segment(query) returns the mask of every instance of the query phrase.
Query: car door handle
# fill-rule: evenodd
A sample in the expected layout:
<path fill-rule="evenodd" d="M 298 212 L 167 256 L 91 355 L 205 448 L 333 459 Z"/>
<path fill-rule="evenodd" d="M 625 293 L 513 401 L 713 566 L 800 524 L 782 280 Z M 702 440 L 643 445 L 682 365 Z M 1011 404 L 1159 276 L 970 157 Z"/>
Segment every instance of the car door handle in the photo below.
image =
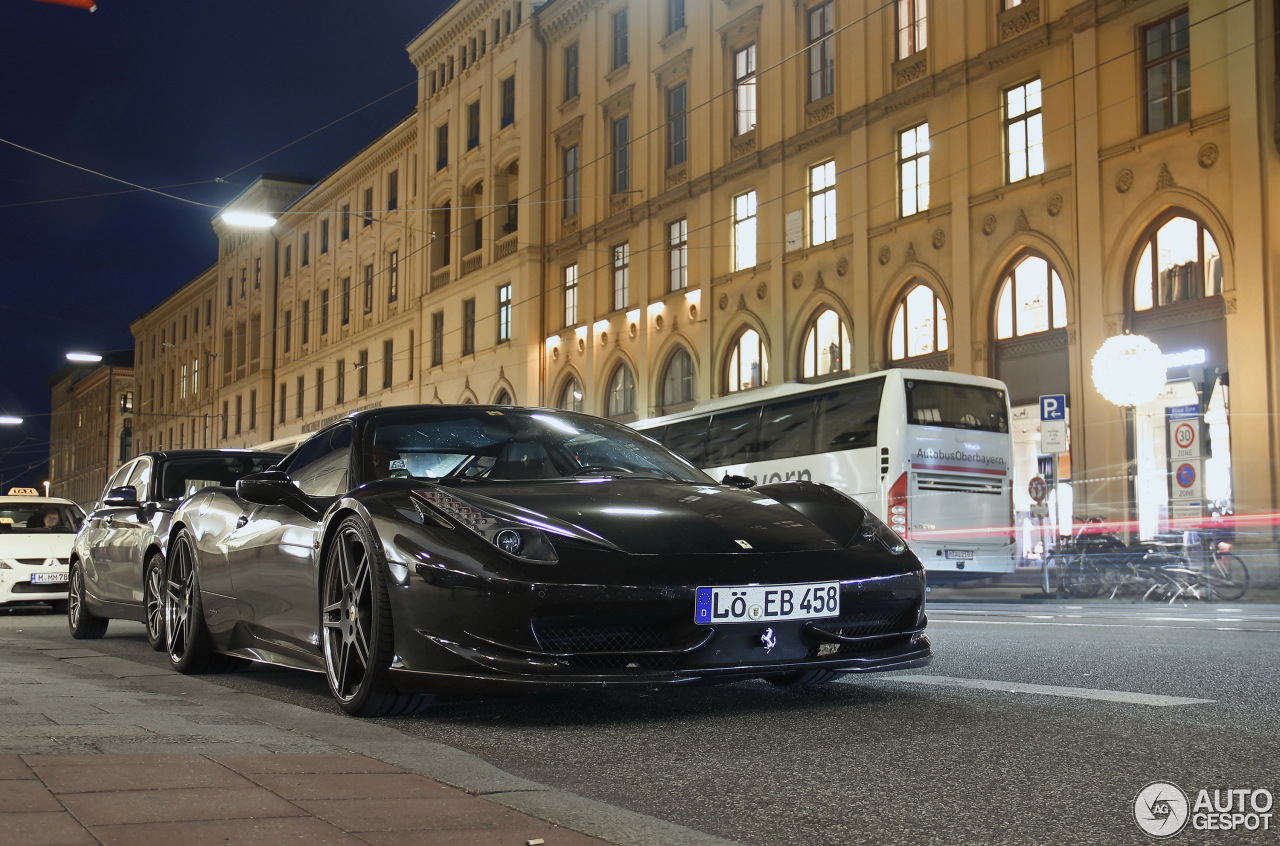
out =
<path fill-rule="evenodd" d="M 243 528 L 249 522 L 249 518 L 245 515 L 242 514 L 237 520 L 236 528 Z"/>

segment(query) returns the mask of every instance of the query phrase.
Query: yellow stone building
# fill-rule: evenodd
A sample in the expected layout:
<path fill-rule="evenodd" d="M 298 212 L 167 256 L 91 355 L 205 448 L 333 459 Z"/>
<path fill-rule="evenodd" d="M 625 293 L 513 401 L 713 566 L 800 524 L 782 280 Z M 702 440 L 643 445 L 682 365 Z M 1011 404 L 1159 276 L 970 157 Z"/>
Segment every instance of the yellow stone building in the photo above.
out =
<path fill-rule="evenodd" d="M 1195 513 L 1214 507 L 1257 516 L 1276 511 L 1273 319 L 1277 307 L 1269 226 L 1277 147 L 1275 4 L 1234 0 L 989 0 L 962 3 L 937 0 L 471 0 L 454 4 L 406 47 L 420 89 L 415 112 L 319 182 L 264 177 L 229 207 L 277 215 L 274 230 L 245 230 L 217 221 L 218 262 L 136 321 L 140 448 L 254 444 L 303 435 L 356 408 L 414 402 L 505 402 L 573 407 L 628 422 L 763 385 L 910 365 L 997 376 L 1009 384 L 1016 420 L 1015 502 L 1024 553 L 1053 531 L 1026 491 L 1032 476 L 1047 476 L 1061 514 L 1129 517 L 1143 535 L 1190 511 L 1171 483 L 1170 424 L 1187 418 L 1203 429 Z M 1151 338 L 1166 356 L 1168 382 L 1152 397 L 1125 408 L 1103 398 L 1092 367 L 1103 341 L 1126 332 Z M 1065 394 L 1069 408 L 1070 451 L 1041 452 L 1038 396 Z"/>

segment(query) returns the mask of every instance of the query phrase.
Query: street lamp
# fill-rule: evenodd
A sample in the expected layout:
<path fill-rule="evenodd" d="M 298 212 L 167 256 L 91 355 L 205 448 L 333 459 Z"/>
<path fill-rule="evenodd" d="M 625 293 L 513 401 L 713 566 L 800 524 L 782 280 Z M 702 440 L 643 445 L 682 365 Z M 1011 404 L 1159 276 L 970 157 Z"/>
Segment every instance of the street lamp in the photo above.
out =
<path fill-rule="evenodd" d="M 97 363 L 102 361 L 103 356 L 97 353 L 83 352 L 67 352 L 66 359 L 73 362 L 82 363 Z"/>
<path fill-rule="evenodd" d="M 240 211 L 223 211 L 220 216 L 223 222 L 231 226 L 239 226 L 253 228 L 271 229 L 277 221 L 275 217 L 269 214 Z"/>
<path fill-rule="evenodd" d="M 1131 408 L 1154 400 L 1165 386 L 1167 377 L 1167 364 L 1158 346 L 1146 336 L 1127 333 L 1107 339 L 1095 354 L 1092 361 L 1092 375 L 1094 384 L 1103 397 L 1117 406 Z"/>
<path fill-rule="evenodd" d="M 0 425 L 21 425 L 23 422 L 23 418 L 16 416 L 0 416 Z"/>

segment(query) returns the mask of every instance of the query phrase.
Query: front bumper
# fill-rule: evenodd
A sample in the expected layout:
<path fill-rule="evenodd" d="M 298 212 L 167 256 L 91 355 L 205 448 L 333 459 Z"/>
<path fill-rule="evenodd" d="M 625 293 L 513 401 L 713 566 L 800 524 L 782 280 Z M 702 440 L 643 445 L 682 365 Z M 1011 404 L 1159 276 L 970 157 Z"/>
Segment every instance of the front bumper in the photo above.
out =
<path fill-rule="evenodd" d="M 30 604 L 63 601 L 67 599 L 67 564 L 57 559 L 51 559 L 59 563 L 48 565 L 9 564 L 8 569 L 0 569 L 0 606 L 17 606 Z M 46 581 L 53 578 L 57 581 Z"/>
<path fill-rule="evenodd" d="M 841 618 L 701 625 L 694 622 L 696 585 L 588 585 L 507 583 L 503 590 L 433 589 L 416 580 L 391 591 L 397 655 L 390 669 L 404 688 L 448 690 L 500 684 L 526 688 L 619 685 L 676 685 L 724 682 L 812 670 L 864 673 L 916 668 L 929 664 L 933 652 L 925 630 L 923 581 L 916 573 L 841 581 Z"/>

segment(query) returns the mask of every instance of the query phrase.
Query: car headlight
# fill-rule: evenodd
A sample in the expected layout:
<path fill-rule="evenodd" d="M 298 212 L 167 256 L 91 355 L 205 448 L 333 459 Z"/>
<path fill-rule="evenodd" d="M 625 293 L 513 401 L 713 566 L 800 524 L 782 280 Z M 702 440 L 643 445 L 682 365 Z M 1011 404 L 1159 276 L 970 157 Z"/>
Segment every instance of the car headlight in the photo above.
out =
<path fill-rule="evenodd" d="M 497 516 L 475 506 L 444 490 L 435 488 L 411 491 L 415 504 L 428 506 L 433 510 L 423 515 L 438 522 L 441 515 L 450 521 L 475 533 L 503 552 L 519 559 L 544 563 L 554 563 L 559 561 L 554 549 L 544 534 L 539 529 Z"/>
<path fill-rule="evenodd" d="M 908 548 L 906 543 L 900 535 L 869 511 L 864 508 L 864 517 L 860 530 L 860 534 L 864 539 L 877 542 L 892 554 L 897 555 L 904 553 Z"/>

